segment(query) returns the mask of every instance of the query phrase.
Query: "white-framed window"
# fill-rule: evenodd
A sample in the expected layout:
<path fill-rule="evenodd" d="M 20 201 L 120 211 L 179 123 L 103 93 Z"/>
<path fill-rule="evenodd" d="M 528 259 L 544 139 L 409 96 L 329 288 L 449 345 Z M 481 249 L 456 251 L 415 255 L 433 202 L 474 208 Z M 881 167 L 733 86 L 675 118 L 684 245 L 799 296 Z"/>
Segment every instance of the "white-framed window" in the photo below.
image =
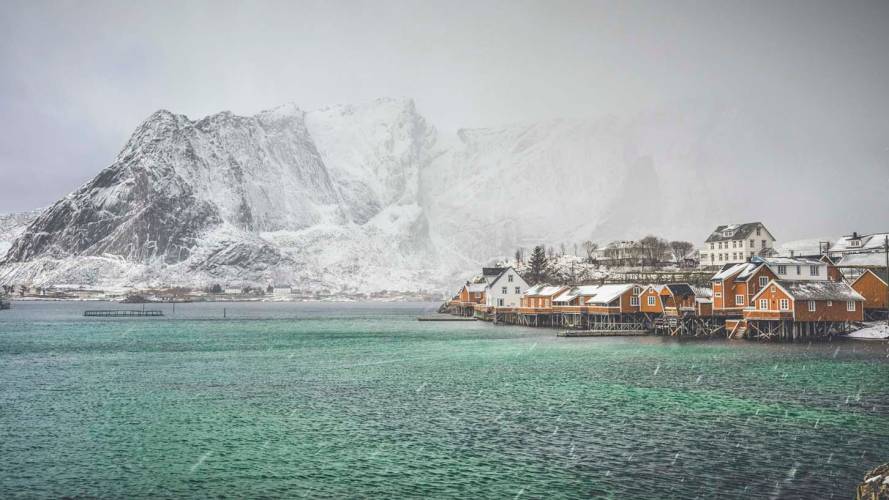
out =
<path fill-rule="evenodd" d="M 714 295 L 716 298 L 720 298 L 722 297 L 722 293 L 720 292 L 715 292 Z"/>
<path fill-rule="evenodd" d="M 505 286 L 504 285 L 501 289 L 501 293 L 504 295 L 506 295 L 508 292 L 508 288 Z"/>
<path fill-rule="evenodd" d="M 709 245 L 710 250 L 713 250 L 714 249 L 714 245 L 715 244 L 711 243 Z"/>
<path fill-rule="evenodd" d="M 759 309 L 762 310 L 768 310 L 769 308 L 769 303 L 768 299 L 760 299 L 759 302 Z"/>
<path fill-rule="evenodd" d="M 641 292 L 641 287 L 637 286 L 636 285 L 633 289 L 633 294 L 635 295 L 639 295 Z"/>
<path fill-rule="evenodd" d="M 637 296 L 631 296 L 630 301 L 630 305 L 634 307 L 639 306 L 639 297 Z"/>
<path fill-rule="evenodd" d="M 767 286 L 768 282 L 768 277 L 766 276 L 760 276 L 759 279 L 759 286 L 760 288 L 764 288 Z"/>
<path fill-rule="evenodd" d="M 740 306 L 744 305 L 744 295 L 742 294 L 736 294 L 736 305 Z"/>
<path fill-rule="evenodd" d="M 813 265 L 811 266 L 810 267 L 810 275 L 813 276 L 819 276 L 820 272 L 819 268 L 821 267 L 817 265 Z"/>
<path fill-rule="evenodd" d="M 782 275 L 786 274 L 787 270 L 785 265 L 779 265 L 777 268 L 777 273 Z"/>
<path fill-rule="evenodd" d="M 508 282 L 511 283 L 513 282 L 513 278 L 514 278 L 512 274 L 509 274 L 507 277 Z"/>
<path fill-rule="evenodd" d="M 856 310 L 856 302 L 854 301 L 847 301 L 847 311 L 849 311 L 851 312 Z"/>
<path fill-rule="evenodd" d="M 759 236 L 761 235 L 761 229 L 762 228 L 758 227 L 756 229 L 756 235 Z"/>
<path fill-rule="evenodd" d="M 502 298 L 498 298 L 498 306 L 504 306 L 504 299 Z"/>
<path fill-rule="evenodd" d="M 827 307 L 832 307 L 832 301 L 827 301 Z"/>
<path fill-rule="evenodd" d="M 816 310 L 816 301 L 812 300 L 808 301 L 808 311 L 811 312 L 815 312 Z"/>
<path fill-rule="evenodd" d="M 648 306 L 654 306 L 656 301 L 656 297 L 652 295 L 650 295 L 647 300 Z"/>
<path fill-rule="evenodd" d="M 850 246 L 853 247 L 860 247 L 860 240 L 856 239 L 850 241 Z"/>
<path fill-rule="evenodd" d="M 750 239 L 749 242 L 749 246 L 750 248 L 754 248 L 755 244 L 755 240 L 754 239 Z"/>
<path fill-rule="evenodd" d="M 514 290 L 515 290 L 515 294 L 521 294 L 521 292 L 520 287 L 515 287 Z"/>
<path fill-rule="evenodd" d="M 780 309 L 785 311 L 789 309 L 789 300 L 787 299 L 782 299 L 784 298 L 780 299 L 779 304 Z"/>
<path fill-rule="evenodd" d="M 761 248 L 766 248 L 766 242 L 767 244 L 766 240 L 761 240 Z"/>
<path fill-rule="evenodd" d="M 799 275 L 801 274 L 801 266 L 797 265 L 796 268 L 796 274 Z"/>

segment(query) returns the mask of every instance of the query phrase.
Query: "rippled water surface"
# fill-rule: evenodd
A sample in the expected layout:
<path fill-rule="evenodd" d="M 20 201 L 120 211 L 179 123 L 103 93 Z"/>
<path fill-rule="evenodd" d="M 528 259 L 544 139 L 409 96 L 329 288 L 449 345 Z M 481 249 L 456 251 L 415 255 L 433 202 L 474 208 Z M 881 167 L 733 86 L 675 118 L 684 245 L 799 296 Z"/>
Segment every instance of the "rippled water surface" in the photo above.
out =
<path fill-rule="evenodd" d="M 889 353 L 886 343 L 841 342 L 817 345 L 768 345 L 740 342 L 681 342 L 657 338 L 561 339 L 551 330 L 493 326 L 485 323 L 419 323 L 414 318 L 434 305 L 180 304 L 163 319 L 88 319 L 80 316 L 85 308 L 126 307 L 80 303 L 18 303 L 0 314 L 0 497 L 154 497 L 189 496 L 341 498 L 345 497 L 640 498 L 850 498 L 866 470 L 889 460 Z"/>

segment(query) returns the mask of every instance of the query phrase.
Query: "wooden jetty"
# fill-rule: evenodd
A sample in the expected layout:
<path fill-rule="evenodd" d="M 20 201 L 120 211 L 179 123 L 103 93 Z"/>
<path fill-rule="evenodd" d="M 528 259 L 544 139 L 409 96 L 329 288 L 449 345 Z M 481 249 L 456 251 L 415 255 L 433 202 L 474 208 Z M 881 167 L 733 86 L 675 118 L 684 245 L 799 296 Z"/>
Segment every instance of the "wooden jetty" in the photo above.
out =
<path fill-rule="evenodd" d="M 429 314 L 431 315 L 418 316 L 417 319 L 419 321 L 429 321 L 433 322 L 438 321 L 445 321 L 449 322 L 458 321 L 475 321 L 475 318 L 471 317 L 461 316 L 457 316 L 446 314 Z"/>
<path fill-rule="evenodd" d="M 160 317 L 165 316 L 161 310 L 86 310 L 82 315 L 86 317 Z"/>
<path fill-rule="evenodd" d="M 557 333 L 557 336 L 562 337 L 608 337 L 631 336 L 645 336 L 649 335 L 649 332 L 644 330 L 564 330 Z"/>

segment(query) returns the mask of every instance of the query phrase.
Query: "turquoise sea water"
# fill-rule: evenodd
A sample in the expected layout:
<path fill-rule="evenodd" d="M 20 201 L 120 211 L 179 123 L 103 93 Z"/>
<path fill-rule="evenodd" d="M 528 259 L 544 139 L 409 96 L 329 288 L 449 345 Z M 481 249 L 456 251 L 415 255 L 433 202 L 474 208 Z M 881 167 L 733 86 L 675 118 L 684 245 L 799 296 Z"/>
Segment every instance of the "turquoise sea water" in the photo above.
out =
<path fill-rule="evenodd" d="M 310 304 L 181 304 L 164 319 L 90 319 L 79 316 L 87 308 L 134 307 L 91 303 L 17 303 L 11 311 L 0 312 L 0 497 L 248 497 L 677 498 L 851 498 L 865 471 L 889 460 L 889 347 L 884 343 L 839 342 L 813 345 L 768 345 L 746 342 L 684 341 L 656 338 L 557 339 L 553 330 L 493 326 L 485 323 L 418 323 L 415 315 L 434 309 L 434 304 L 356 305 Z"/>

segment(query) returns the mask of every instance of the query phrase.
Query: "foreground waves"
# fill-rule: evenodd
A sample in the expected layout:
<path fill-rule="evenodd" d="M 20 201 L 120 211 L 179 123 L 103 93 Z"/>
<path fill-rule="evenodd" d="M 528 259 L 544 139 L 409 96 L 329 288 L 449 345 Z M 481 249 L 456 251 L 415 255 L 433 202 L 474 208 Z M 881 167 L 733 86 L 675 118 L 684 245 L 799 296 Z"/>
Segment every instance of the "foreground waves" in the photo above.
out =
<path fill-rule="evenodd" d="M 0 317 L 0 497 L 210 497 L 396 497 L 585 498 L 601 496 L 644 498 L 851 498 L 864 472 L 889 459 L 889 352 L 885 343 L 840 342 L 817 345 L 775 345 L 640 338 L 557 339 L 552 330 L 497 327 L 482 323 L 420 323 L 414 319 L 435 305 L 180 304 L 163 319 L 92 319 L 79 316 L 84 309 L 126 306 L 79 303 L 18 303 Z"/>

